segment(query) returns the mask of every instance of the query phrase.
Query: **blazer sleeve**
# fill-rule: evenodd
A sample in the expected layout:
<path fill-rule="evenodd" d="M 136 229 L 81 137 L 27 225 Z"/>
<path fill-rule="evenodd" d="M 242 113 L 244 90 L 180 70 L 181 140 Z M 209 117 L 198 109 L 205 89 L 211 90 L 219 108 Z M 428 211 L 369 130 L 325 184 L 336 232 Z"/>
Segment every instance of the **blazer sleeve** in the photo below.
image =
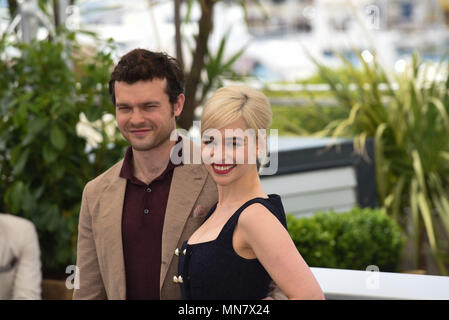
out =
<path fill-rule="evenodd" d="M 21 245 L 17 262 L 17 271 L 13 286 L 12 299 L 24 299 L 41 300 L 41 285 L 42 275 L 41 270 L 40 251 L 38 237 L 35 227 L 31 222 L 24 220 L 23 227 L 21 231 Z"/>
<path fill-rule="evenodd" d="M 93 232 L 92 225 L 92 216 L 89 209 L 88 198 L 89 190 L 88 192 L 89 182 L 83 191 L 78 230 L 77 253 L 77 264 L 75 280 L 75 286 L 73 296 L 74 300 L 107 299 L 107 295 L 105 289 L 100 270 Z"/>

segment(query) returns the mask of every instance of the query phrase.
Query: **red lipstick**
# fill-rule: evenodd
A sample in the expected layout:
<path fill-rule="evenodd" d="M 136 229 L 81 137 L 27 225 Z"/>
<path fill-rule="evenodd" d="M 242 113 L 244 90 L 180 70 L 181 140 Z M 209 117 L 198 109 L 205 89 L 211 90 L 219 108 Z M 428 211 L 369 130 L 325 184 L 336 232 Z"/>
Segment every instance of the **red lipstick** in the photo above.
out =
<path fill-rule="evenodd" d="M 219 174 L 223 174 L 223 175 L 228 173 L 237 165 L 229 164 L 220 164 L 212 163 L 211 165 L 215 173 Z"/>

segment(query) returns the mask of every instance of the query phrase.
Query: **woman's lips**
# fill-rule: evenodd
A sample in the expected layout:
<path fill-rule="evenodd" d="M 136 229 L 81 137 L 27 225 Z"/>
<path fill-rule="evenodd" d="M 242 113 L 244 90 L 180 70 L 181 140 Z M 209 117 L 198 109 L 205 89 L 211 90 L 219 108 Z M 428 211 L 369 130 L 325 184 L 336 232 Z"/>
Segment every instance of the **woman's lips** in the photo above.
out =
<path fill-rule="evenodd" d="M 220 174 L 226 174 L 230 172 L 236 165 L 228 164 L 218 164 L 212 163 L 212 165 L 211 165 L 215 173 Z"/>

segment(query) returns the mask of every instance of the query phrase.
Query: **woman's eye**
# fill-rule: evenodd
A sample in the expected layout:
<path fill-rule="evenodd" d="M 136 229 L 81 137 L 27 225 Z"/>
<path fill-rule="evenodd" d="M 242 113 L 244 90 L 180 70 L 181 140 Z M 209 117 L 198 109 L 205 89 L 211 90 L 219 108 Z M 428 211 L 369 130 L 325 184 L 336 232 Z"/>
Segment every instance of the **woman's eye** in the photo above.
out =
<path fill-rule="evenodd" d="M 233 142 L 228 142 L 227 145 L 237 147 L 241 146 L 241 143 L 240 143 L 236 141 L 231 141 Z"/>

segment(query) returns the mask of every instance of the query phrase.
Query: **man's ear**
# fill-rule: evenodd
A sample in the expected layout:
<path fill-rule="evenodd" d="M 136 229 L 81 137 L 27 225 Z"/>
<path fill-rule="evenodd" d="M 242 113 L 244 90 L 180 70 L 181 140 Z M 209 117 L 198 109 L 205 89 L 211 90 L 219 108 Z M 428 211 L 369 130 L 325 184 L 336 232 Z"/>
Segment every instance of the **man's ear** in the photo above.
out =
<path fill-rule="evenodd" d="M 177 117 L 180 115 L 183 109 L 184 104 L 185 100 L 185 95 L 181 93 L 180 95 L 179 93 L 177 100 L 174 104 L 173 109 L 174 116 Z"/>

